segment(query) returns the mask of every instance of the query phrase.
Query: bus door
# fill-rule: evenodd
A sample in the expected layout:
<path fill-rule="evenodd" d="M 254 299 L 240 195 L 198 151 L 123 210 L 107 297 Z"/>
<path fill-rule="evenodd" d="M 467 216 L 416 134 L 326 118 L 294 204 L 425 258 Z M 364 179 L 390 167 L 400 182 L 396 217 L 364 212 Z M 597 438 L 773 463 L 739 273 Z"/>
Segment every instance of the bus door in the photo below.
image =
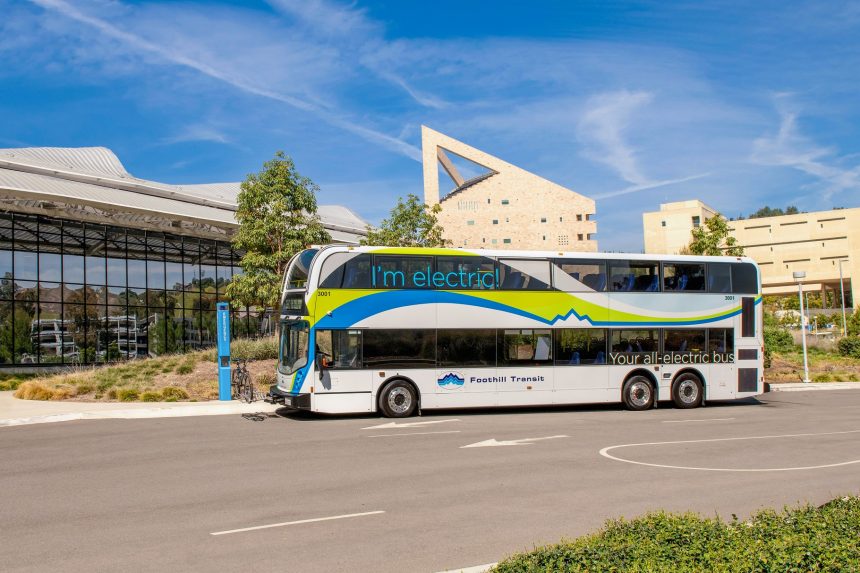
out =
<path fill-rule="evenodd" d="M 763 362 L 761 337 L 758 329 L 760 322 L 754 296 L 743 296 L 741 302 L 740 327 L 736 337 L 734 352 L 735 363 L 737 367 L 737 376 L 736 395 L 755 395 L 762 391 Z"/>
<path fill-rule="evenodd" d="M 315 366 L 313 377 L 307 384 L 314 387 L 314 399 L 318 410 L 327 412 L 372 411 L 372 371 L 363 368 L 362 359 L 362 331 L 357 329 L 315 330 Z"/>

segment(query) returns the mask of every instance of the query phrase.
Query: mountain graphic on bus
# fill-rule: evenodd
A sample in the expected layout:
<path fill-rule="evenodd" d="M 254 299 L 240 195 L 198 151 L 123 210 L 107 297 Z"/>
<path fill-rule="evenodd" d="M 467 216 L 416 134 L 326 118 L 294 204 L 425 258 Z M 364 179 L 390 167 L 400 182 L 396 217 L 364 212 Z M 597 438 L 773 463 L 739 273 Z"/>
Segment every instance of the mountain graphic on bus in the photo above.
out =
<path fill-rule="evenodd" d="M 465 381 L 463 376 L 458 373 L 454 372 L 449 372 L 437 380 L 438 386 L 445 388 L 458 388 L 463 386 Z"/>

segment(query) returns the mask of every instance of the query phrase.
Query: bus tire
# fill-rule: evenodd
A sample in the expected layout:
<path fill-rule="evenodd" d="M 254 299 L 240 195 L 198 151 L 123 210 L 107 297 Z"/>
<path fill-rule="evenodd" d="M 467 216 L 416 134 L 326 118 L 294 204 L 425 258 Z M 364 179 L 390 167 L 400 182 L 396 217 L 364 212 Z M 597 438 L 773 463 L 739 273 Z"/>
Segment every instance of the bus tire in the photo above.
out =
<path fill-rule="evenodd" d="M 379 402 L 380 408 L 386 417 L 395 418 L 403 418 L 412 416 L 415 412 L 417 408 L 418 400 L 417 394 L 413 386 L 409 383 L 403 380 L 395 380 L 386 384 L 380 393 Z"/>
<path fill-rule="evenodd" d="M 653 407 L 655 399 L 654 388 L 650 380 L 646 376 L 640 375 L 634 375 L 625 381 L 622 392 L 622 398 L 625 405 L 629 410 L 636 411 L 640 411 L 647 410 Z"/>
<path fill-rule="evenodd" d="M 673 383 L 672 390 L 672 399 L 676 407 L 680 409 L 687 409 L 699 407 L 702 403 L 703 399 L 703 385 L 700 377 L 691 372 L 686 372 L 678 376 Z"/>

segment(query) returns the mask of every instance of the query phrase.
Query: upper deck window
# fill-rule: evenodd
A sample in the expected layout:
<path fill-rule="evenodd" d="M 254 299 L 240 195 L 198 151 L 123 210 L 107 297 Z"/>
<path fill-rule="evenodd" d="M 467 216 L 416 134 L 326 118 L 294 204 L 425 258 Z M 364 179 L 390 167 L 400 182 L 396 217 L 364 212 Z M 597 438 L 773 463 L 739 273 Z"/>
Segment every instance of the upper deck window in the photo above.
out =
<path fill-rule="evenodd" d="M 436 271 L 431 278 L 431 285 L 438 289 L 465 290 L 490 290 L 496 288 L 495 260 L 484 257 L 464 256 L 436 257 Z"/>
<path fill-rule="evenodd" d="M 663 291 L 698 291 L 700 292 L 705 290 L 705 263 L 664 263 L 663 268 Z"/>
<path fill-rule="evenodd" d="M 308 249 L 301 252 L 293 261 L 288 269 L 287 282 L 287 288 L 305 288 L 307 284 L 309 268 L 314 257 L 318 251 L 317 249 Z"/>
<path fill-rule="evenodd" d="M 723 293 L 728 293 L 732 292 L 732 280 L 730 263 L 708 263 L 708 289 L 710 292 Z"/>
<path fill-rule="evenodd" d="M 553 275 L 554 285 L 557 290 L 572 292 L 605 291 L 607 282 L 606 277 L 606 263 L 602 261 L 595 261 L 571 259 L 570 260 L 556 259 L 553 263 Z"/>
<path fill-rule="evenodd" d="M 348 288 L 371 289 L 371 256 L 367 254 L 346 252 L 348 253 L 335 253 L 326 258 L 323 263 L 320 275 L 320 288 Z"/>
<path fill-rule="evenodd" d="M 500 290 L 548 290 L 550 286 L 550 264 L 549 260 L 531 259 L 499 259 Z"/>
<path fill-rule="evenodd" d="M 756 269 L 754 265 L 749 263 L 731 263 L 732 291 L 739 294 L 758 294 L 758 278 Z"/>
<path fill-rule="evenodd" d="M 619 292 L 656 292 L 660 291 L 659 276 L 659 266 L 657 262 L 643 261 L 610 261 L 610 286 L 612 291 Z"/>
<path fill-rule="evenodd" d="M 433 268 L 434 258 L 429 256 L 385 255 L 374 257 L 374 263 L 371 272 L 371 281 L 373 288 L 394 289 L 421 289 L 432 288 Z"/>

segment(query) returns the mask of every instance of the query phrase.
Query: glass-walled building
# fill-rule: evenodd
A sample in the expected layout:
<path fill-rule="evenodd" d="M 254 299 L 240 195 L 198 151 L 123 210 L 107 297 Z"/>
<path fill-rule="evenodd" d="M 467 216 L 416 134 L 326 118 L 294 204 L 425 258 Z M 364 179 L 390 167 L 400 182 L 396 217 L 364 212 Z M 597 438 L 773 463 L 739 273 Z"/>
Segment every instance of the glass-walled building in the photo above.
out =
<path fill-rule="evenodd" d="M 151 205 L 152 215 L 137 207 L 131 210 L 118 205 L 93 205 L 92 191 L 105 191 L 104 174 L 89 184 L 93 164 L 50 181 L 39 171 L 46 157 L 23 152 L 44 150 L 0 150 L 0 366 L 76 365 L 104 363 L 202 348 L 215 344 L 215 303 L 226 299 L 224 289 L 234 275 L 242 272 L 239 263 L 241 255 L 232 249 L 229 240 L 236 225 L 170 212 L 201 207 L 231 213 L 229 202 L 216 194 L 238 188 L 238 184 L 186 186 L 184 194 L 157 193 L 172 187 L 134 179 L 125 172 L 110 174 L 119 180 L 108 182 L 119 200 L 128 199 L 121 192 L 145 195 L 144 202 Z M 232 311 L 233 338 L 271 334 L 274 323 L 263 309 L 242 309 Z M 322 207 L 330 213 L 329 232 L 343 242 L 352 242 L 343 223 L 355 224 L 356 230 L 363 221 L 349 221 L 345 207 Z M 40 183 L 51 200 L 33 200 L 33 195 L 21 192 L 22 182 L 34 187 Z M 80 162 L 87 160 L 85 150 L 50 150 L 54 154 L 65 152 Z M 15 170 L 3 156 L 13 151 L 25 169 Z M 98 149 L 97 160 L 111 159 L 119 161 L 107 150 Z M 69 186 L 58 189 L 56 179 Z M 68 195 L 78 192 L 77 201 Z M 148 185 L 156 192 L 146 193 Z"/>

